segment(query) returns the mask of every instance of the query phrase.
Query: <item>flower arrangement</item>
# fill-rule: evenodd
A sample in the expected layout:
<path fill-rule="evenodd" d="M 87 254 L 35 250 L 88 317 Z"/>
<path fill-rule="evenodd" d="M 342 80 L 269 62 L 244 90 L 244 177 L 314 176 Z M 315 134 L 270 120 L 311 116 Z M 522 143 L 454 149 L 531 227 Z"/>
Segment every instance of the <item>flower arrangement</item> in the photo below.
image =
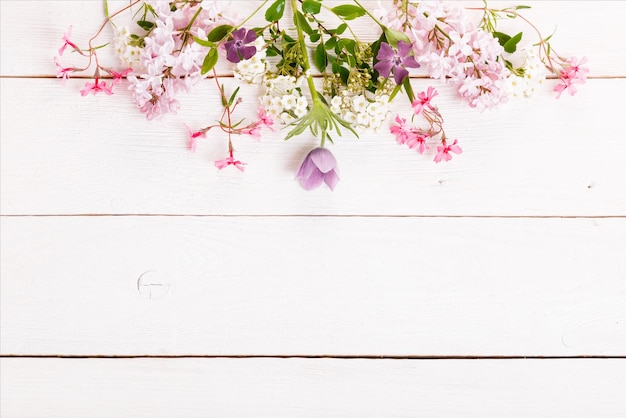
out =
<path fill-rule="evenodd" d="M 219 170 L 232 166 L 244 172 L 246 164 L 235 158 L 234 137 L 246 136 L 259 140 L 264 130 L 285 129 L 285 140 L 308 132 L 319 139 L 320 145 L 307 155 L 295 177 L 305 189 L 312 190 L 324 183 L 332 190 L 339 180 L 337 161 L 326 145 L 347 132 L 356 137 L 365 129 L 381 130 L 386 123 L 391 137 L 421 154 L 436 144 L 435 162 L 448 161 L 462 152 L 457 139 L 451 139 L 444 129 L 444 117 L 434 102 L 439 92 L 432 86 L 422 92 L 414 93 L 409 74 L 419 68 L 439 83 L 452 84 L 471 108 L 482 110 L 497 106 L 511 97 L 528 97 L 549 75 L 559 80 L 554 89 L 557 98 L 564 92 L 576 94 L 576 85 L 584 83 L 587 75 L 586 60 L 558 55 L 550 44 L 551 35 L 546 37 L 522 14 L 528 5 L 494 9 L 486 3 L 472 13 L 455 2 L 395 0 L 380 1 L 370 10 L 357 0 L 333 6 L 322 0 L 260 0 L 250 15 L 240 17 L 235 4 L 221 0 L 130 0 L 129 4 L 112 13 L 105 0 L 105 20 L 84 49 L 72 41 L 71 26 L 62 38 L 63 43 L 54 61 L 58 69 L 57 77 L 64 79 L 94 68 L 93 81 L 86 82 L 80 95 L 101 93 L 111 95 L 118 84 L 126 83 L 138 108 L 150 120 L 179 110 L 178 94 L 191 91 L 202 80 L 212 78 L 221 99 L 221 117 L 201 128 L 187 127 L 189 149 L 195 152 L 199 140 L 207 138 L 212 130 L 224 131 L 228 139 L 228 154 L 214 163 Z M 250 121 L 235 114 L 240 103 L 239 88 L 227 92 L 216 70 L 216 64 L 224 62 L 241 84 L 258 84 L 263 91 L 259 98 L 258 114 Z M 505 19 L 522 19 L 538 36 L 539 42 L 519 49 L 523 32 L 509 35 L 498 30 L 498 22 Z M 370 19 L 380 34 L 374 42 L 363 41 L 354 33 L 351 23 L 357 19 Z M 99 49 L 113 44 L 121 64 L 118 70 L 101 65 L 98 59 Z M 411 108 L 406 118 L 396 114 L 390 123 L 390 103 L 405 95 Z M 84 67 L 65 67 L 60 58 L 68 48 L 88 61 Z M 116 24 L 116 18 L 124 12 L 131 13 L 137 25 L 132 29 Z M 112 27 L 114 36 L 111 42 L 94 46 L 107 24 Z M 256 15 L 262 16 L 265 24 L 250 28 L 249 21 Z"/>

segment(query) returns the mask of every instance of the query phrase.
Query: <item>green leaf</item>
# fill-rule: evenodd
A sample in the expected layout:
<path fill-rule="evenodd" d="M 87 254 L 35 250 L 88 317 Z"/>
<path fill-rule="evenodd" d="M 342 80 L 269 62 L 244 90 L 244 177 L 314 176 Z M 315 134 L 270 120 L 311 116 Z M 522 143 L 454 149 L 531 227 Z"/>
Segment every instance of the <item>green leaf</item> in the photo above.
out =
<path fill-rule="evenodd" d="M 104 7 L 105 17 L 108 18 L 109 18 L 109 14 L 108 1 L 106 0 L 104 2 Z"/>
<path fill-rule="evenodd" d="M 313 44 L 314 43 L 320 40 L 321 35 L 317 32 L 315 32 L 310 35 L 310 40 Z"/>
<path fill-rule="evenodd" d="M 525 9 L 529 9 L 532 7 L 530 6 L 523 5 L 519 5 L 515 7 L 516 10 Z"/>
<path fill-rule="evenodd" d="M 236 98 L 237 94 L 239 91 L 240 87 L 237 87 L 235 91 L 232 94 L 228 102 L 228 105 L 230 108 L 233 104 Z"/>
<path fill-rule="evenodd" d="M 410 43 L 410 38 L 409 40 L 408 36 L 401 32 L 393 29 L 385 28 L 384 33 L 388 43 L 393 47 L 395 48 L 397 47 L 397 43 L 401 40 L 405 42 Z"/>
<path fill-rule="evenodd" d="M 503 46 L 504 46 L 505 43 L 511 39 L 512 38 L 508 35 L 504 33 L 495 31 L 495 32 L 492 33 L 494 37 L 496 37 L 497 38 L 500 45 Z"/>
<path fill-rule="evenodd" d="M 355 5 L 351 5 L 348 4 L 344 5 L 336 6 L 330 10 L 337 15 L 345 20 L 351 20 L 362 16 L 366 14 L 366 11 L 362 7 Z"/>
<path fill-rule="evenodd" d="M 222 25 L 215 27 L 207 36 L 208 41 L 213 42 L 218 42 L 225 38 L 234 28 L 233 26 L 229 25 Z"/>
<path fill-rule="evenodd" d="M 297 23 L 300 27 L 306 34 L 310 35 L 314 32 L 308 22 L 304 15 L 299 11 L 296 11 L 295 15 L 296 17 Z"/>
<path fill-rule="evenodd" d="M 326 57 L 326 53 L 324 47 L 325 46 L 321 43 L 319 44 L 318 44 L 315 50 L 313 58 L 314 59 L 314 63 L 316 67 L 320 72 L 324 72 L 326 68 L 327 64 Z"/>
<path fill-rule="evenodd" d="M 200 45 L 202 46 L 209 47 L 214 47 L 216 46 L 215 43 L 205 40 L 199 38 L 194 36 L 194 41 Z"/>
<path fill-rule="evenodd" d="M 321 2 L 317 0 L 304 0 L 302 4 L 302 11 L 306 13 L 314 14 L 318 14 L 320 12 L 321 8 Z"/>
<path fill-rule="evenodd" d="M 211 70 L 217 64 L 218 60 L 218 52 L 216 48 L 211 48 L 204 59 L 201 71 L 202 74 L 205 74 Z"/>
<path fill-rule="evenodd" d="M 343 23 L 337 27 L 335 31 L 335 34 L 339 35 L 343 33 L 347 29 L 348 25 L 345 23 Z"/>
<path fill-rule="evenodd" d="M 139 20 L 141 21 L 137 21 L 137 24 L 143 29 L 147 31 L 151 30 L 154 26 L 155 24 L 152 22 L 144 20 Z"/>
<path fill-rule="evenodd" d="M 286 0 L 277 0 L 273 3 L 272 3 L 265 13 L 265 19 L 269 22 L 273 22 L 277 21 L 281 19 L 284 13 Z"/>
<path fill-rule="evenodd" d="M 325 44 L 325 48 L 329 50 L 334 48 L 336 46 L 337 42 L 337 38 L 333 37 L 327 40 Z"/>
<path fill-rule="evenodd" d="M 503 46 L 504 50 L 508 53 L 513 53 L 516 51 L 517 45 L 520 41 L 522 38 L 522 32 L 519 32 L 519 33 L 512 37 L 507 41 L 505 43 Z"/>

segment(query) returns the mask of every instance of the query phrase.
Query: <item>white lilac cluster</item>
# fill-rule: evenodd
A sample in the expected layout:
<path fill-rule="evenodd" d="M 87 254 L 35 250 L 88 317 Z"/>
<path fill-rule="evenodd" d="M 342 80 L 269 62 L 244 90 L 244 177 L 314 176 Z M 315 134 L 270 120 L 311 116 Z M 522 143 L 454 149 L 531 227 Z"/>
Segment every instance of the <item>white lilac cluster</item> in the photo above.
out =
<path fill-rule="evenodd" d="M 511 74 L 499 57 L 503 52 L 503 48 L 492 34 L 476 26 L 466 15 L 461 6 L 452 2 L 420 2 L 416 4 L 410 2 L 407 11 L 400 7 L 392 7 L 388 9 L 379 8 L 375 12 L 384 24 L 393 29 L 403 31 L 409 38 L 413 45 L 413 51 L 417 60 L 428 72 L 431 77 L 455 84 L 461 96 L 472 106 L 481 110 L 493 107 L 507 99 L 505 79 Z M 406 21 L 408 29 L 404 26 Z"/>
<path fill-rule="evenodd" d="M 374 95 L 373 99 L 369 99 L 363 94 L 359 94 L 353 95 L 344 90 L 340 95 L 334 96 L 331 100 L 330 110 L 352 125 L 356 130 L 361 131 L 368 129 L 372 129 L 377 130 L 382 126 L 390 112 L 389 99 L 389 95 L 378 93 Z"/>
<path fill-rule="evenodd" d="M 205 39 L 208 32 L 213 28 L 222 24 L 234 24 L 237 18 L 225 1 L 202 2 L 203 9 L 189 27 L 201 4 L 188 5 L 172 10 L 168 2 L 151 0 L 146 2 L 156 11 L 155 25 L 143 40 L 143 46 L 140 50 L 139 60 L 130 60 L 125 56 L 134 48 L 129 44 L 130 35 L 122 31 L 119 38 L 120 44 L 117 49 L 124 54 L 120 58 L 133 66 L 133 75 L 128 76 L 129 88 L 138 107 L 150 119 L 169 113 L 176 112 L 179 107 L 177 95 L 180 91 L 186 91 L 199 80 L 203 78 L 201 68 L 208 49 L 192 41 L 194 36 Z M 126 42 L 126 46 L 122 47 L 121 42 Z"/>
<path fill-rule="evenodd" d="M 541 59 L 536 52 L 534 48 L 529 47 L 522 49 L 525 56 L 524 62 L 521 68 L 522 72 L 521 76 L 513 74 L 507 79 L 507 89 L 510 95 L 517 98 L 526 98 L 530 97 L 538 86 L 542 84 L 546 77 L 547 71 Z"/>
<path fill-rule="evenodd" d="M 265 41 L 263 37 L 259 36 L 252 45 L 256 47 L 256 54 L 249 59 L 239 61 L 236 65 L 234 72 L 235 78 L 249 84 L 258 84 L 263 81 L 269 66 L 266 61 L 266 54 Z"/>
<path fill-rule="evenodd" d="M 129 68 L 133 68 L 134 71 L 141 71 L 140 57 L 141 53 L 141 48 L 133 43 L 132 34 L 127 26 L 118 27 L 117 25 L 114 29 L 114 45 L 117 56 L 124 67 Z"/>
<path fill-rule="evenodd" d="M 301 88 L 303 77 L 299 77 L 280 75 L 275 76 L 268 74 L 265 79 L 265 93 L 260 98 L 261 107 L 265 110 L 266 114 L 274 120 L 277 120 L 284 124 L 289 124 L 302 117 L 307 114 L 309 107 L 308 101 L 306 97 L 302 95 Z"/>

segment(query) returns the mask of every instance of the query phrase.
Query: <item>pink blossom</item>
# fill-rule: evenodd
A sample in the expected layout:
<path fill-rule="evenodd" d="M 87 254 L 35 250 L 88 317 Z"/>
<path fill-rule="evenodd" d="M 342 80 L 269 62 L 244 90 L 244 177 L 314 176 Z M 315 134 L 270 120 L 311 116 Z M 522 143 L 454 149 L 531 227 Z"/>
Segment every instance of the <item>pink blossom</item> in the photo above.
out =
<path fill-rule="evenodd" d="M 206 131 L 204 130 L 196 131 L 192 131 L 186 124 L 184 125 L 187 130 L 189 135 L 188 146 L 192 153 L 196 151 L 197 140 L 198 137 L 206 137 Z"/>
<path fill-rule="evenodd" d="M 411 130 L 406 124 L 406 119 L 398 117 L 400 115 L 396 115 L 395 121 L 399 124 L 390 126 L 390 132 L 395 135 L 397 143 L 401 145 L 406 143 L 410 139 L 416 135 Z"/>
<path fill-rule="evenodd" d="M 444 139 L 442 142 L 442 146 L 437 146 L 437 153 L 434 159 L 434 162 L 438 163 L 443 160 L 448 161 L 452 159 L 452 155 L 450 155 L 451 151 L 452 153 L 461 154 L 463 150 L 457 145 L 458 141 L 455 139 L 452 145 L 448 145 Z"/>
<path fill-rule="evenodd" d="M 586 56 L 579 60 L 575 57 L 572 57 L 566 61 L 562 69 L 559 74 L 560 84 L 558 84 L 554 87 L 553 91 L 557 93 L 557 98 L 560 98 L 561 94 L 566 90 L 572 95 L 576 94 L 577 90 L 574 84 L 582 84 L 586 82 L 587 73 L 590 72 L 588 68 L 581 66 L 587 62 Z"/>
<path fill-rule="evenodd" d="M 92 90 L 95 96 L 98 92 L 102 92 L 108 95 L 112 95 L 113 93 L 111 87 L 108 87 L 104 81 L 100 81 L 97 77 L 94 83 L 86 82 L 84 88 L 80 92 L 81 96 L 85 96 L 89 94 Z"/>
<path fill-rule="evenodd" d="M 261 124 L 273 131 L 276 131 L 273 127 L 274 122 L 273 118 L 269 115 L 268 115 L 264 107 L 258 107 L 258 112 Z"/>
<path fill-rule="evenodd" d="M 214 163 L 216 167 L 220 170 L 230 165 L 234 165 L 237 168 L 243 172 L 245 168 L 246 163 L 244 163 L 238 160 L 235 160 L 233 156 L 231 154 L 230 156 L 221 160 L 216 160 Z"/>
<path fill-rule="evenodd" d="M 79 49 L 70 39 L 72 28 L 71 24 L 61 39 L 64 43 L 59 49 L 58 51 L 60 56 L 62 56 L 67 46 L 70 46 L 75 49 Z"/>
<path fill-rule="evenodd" d="M 414 115 L 419 115 L 422 111 L 424 107 L 429 107 L 427 108 L 433 109 L 433 105 L 431 104 L 431 100 L 438 95 L 437 90 L 433 87 L 429 85 L 427 92 L 423 92 L 419 93 L 417 99 L 413 101 L 412 106 L 414 110 Z"/>
<path fill-rule="evenodd" d="M 57 67 L 59 68 L 56 75 L 58 78 L 62 78 L 63 83 L 70 78 L 70 73 L 74 71 L 74 67 L 63 67 L 60 63 L 58 59 L 58 57 L 54 57 L 54 61 Z"/>
<path fill-rule="evenodd" d="M 260 141 L 261 137 L 261 127 L 259 126 L 260 122 L 256 122 L 258 123 L 252 125 L 252 127 L 246 128 L 241 129 L 241 134 L 247 134 L 253 136 L 251 137 L 257 141 Z"/>
<path fill-rule="evenodd" d="M 122 81 L 122 79 L 128 75 L 128 74 L 134 70 L 131 68 L 129 68 L 119 73 L 114 70 L 109 70 L 109 73 L 113 76 L 112 87 L 116 84 Z"/>
<path fill-rule="evenodd" d="M 411 149 L 417 147 L 417 151 L 420 155 L 427 149 L 429 148 L 426 143 L 426 141 L 431 135 L 424 133 L 414 133 L 412 137 L 407 141 L 407 146 Z"/>

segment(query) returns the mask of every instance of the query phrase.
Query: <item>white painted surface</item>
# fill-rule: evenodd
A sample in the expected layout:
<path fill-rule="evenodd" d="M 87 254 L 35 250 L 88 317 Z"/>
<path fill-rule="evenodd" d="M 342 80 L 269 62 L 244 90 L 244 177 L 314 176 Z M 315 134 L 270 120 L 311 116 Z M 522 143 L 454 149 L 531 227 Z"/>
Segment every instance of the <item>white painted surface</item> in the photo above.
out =
<path fill-rule="evenodd" d="M 554 46 L 563 54 L 588 55 L 593 76 L 575 97 L 552 98 L 552 80 L 530 101 L 507 104 L 492 112 L 477 113 L 456 99 L 451 88 L 440 85 L 439 107 L 445 112 L 449 132 L 462 141 L 465 153 L 447 164 L 434 165 L 431 158 L 397 146 L 388 134 L 369 134 L 358 140 L 346 138 L 333 146 L 343 177 L 336 191 L 303 192 L 292 177 L 314 140 L 304 137 L 285 143 L 278 136 L 236 143 L 240 156 L 250 164 L 245 174 L 216 170 L 211 162 L 225 154 L 224 137 L 201 143 L 195 155 L 186 150 L 183 124 L 199 125 L 205 122 L 214 88 L 209 81 L 195 95 L 184 98 L 179 115 L 151 124 L 133 108 L 129 95 L 121 90 L 111 97 L 79 97 L 80 79 L 60 87 L 52 61 L 63 31 L 73 23 L 76 39 L 85 39 L 102 18 L 100 2 L 41 2 L 1 1 L 0 5 L 1 77 L 0 222 L 0 354 L 17 356 L 0 360 L 0 414 L 4 417 L 49 416 L 384 417 L 447 416 L 504 417 L 618 417 L 626 415 L 626 359 L 470 360 L 240 359 L 233 358 L 155 359 L 36 359 L 22 356 L 169 355 L 517 356 L 626 356 L 626 159 L 625 122 L 619 100 L 626 91 L 625 2 L 532 2 L 529 14 L 547 34 L 557 24 Z M 248 90 L 243 111 L 251 115 L 255 107 L 254 90 Z M 425 89 L 429 80 L 415 79 L 415 89 Z"/>

